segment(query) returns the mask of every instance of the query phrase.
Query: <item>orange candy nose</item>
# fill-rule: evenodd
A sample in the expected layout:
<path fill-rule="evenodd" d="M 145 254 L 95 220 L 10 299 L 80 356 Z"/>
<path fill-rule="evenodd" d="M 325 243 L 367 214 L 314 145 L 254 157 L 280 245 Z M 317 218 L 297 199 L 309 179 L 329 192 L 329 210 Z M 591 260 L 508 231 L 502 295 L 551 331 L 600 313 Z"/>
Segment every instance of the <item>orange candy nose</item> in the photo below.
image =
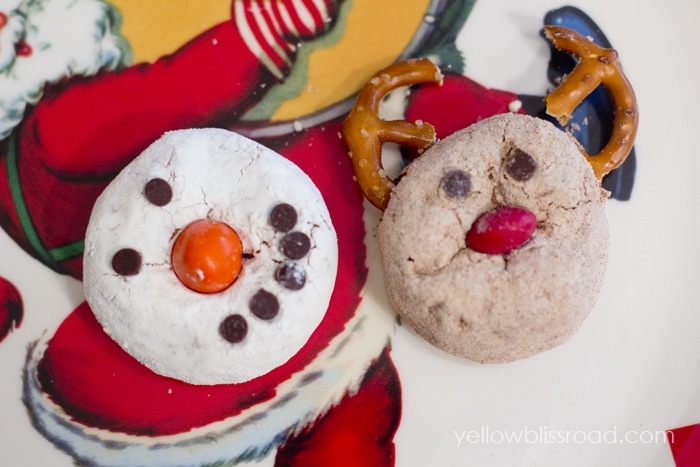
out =
<path fill-rule="evenodd" d="M 239 275 L 242 267 L 242 244 L 238 235 L 231 227 L 224 223 L 207 219 L 202 219 L 189 224 L 178 236 L 172 248 L 171 260 L 173 269 L 179 280 L 186 286 L 195 291 L 203 293 L 214 293 L 222 291 L 232 285 Z"/>

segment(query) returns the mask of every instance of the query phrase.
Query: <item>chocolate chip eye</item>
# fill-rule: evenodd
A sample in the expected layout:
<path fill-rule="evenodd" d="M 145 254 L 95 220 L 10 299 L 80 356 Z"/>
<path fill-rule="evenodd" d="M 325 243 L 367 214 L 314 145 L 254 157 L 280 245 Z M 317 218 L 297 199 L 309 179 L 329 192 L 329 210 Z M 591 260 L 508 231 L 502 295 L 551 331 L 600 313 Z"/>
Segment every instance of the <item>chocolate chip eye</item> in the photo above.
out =
<path fill-rule="evenodd" d="M 269 320 L 274 318 L 279 313 L 279 302 L 275 295 L 261 288 L 251 299 L 249 303 L 249 307 L 252 313 L 257 317 L 264 320 Z"/>
<path fill-rule="evenodd" d="M 440 185 L 446 195 L 452 198 L 461 198 L 466 196 L 471 189 L 471 180 L 469 174 L 462 170 L 457 169 L 449 172 L 442 177 Z"/>
<path fill-rule="evenodd" d="M 506 172 L 514 179 L 518 181 L 526 181 L 532 177 L 536 169 L 536 163 L 533 157 L 529 154 L 517 148 L 512 150 L 507 159 L 505 165 Z"/>
<path fill-rule="evenodd" d="M 285 203 L 280 203 L 273 208 L 269 217 L 269 223 L 276 231 L 283 232 L 287 232 L 293 228 L 296 225 L 298 216 L 295 208 L 289 204 Z"/>
<path fill-rule="evenodd" d="M 289 290 L 299 290 L 304 287 L 306 279 L 306 272 L 302 265 L 294 262 L 288 262 L 281 265 L 275 272 L 275 279 L 284 287 Z"/>
<path fill-rule="evenodd" d="M 219 329 L 220 335 L 227 341 L 231 343 L 240 343 L 245 337 L 248 330 L 248 325 L 244 317 L 238 314 L 234 314 L 226 317 L 221 323 Z"/>
<path fill-rule="evenodd" d="M 295 260 L 303 258 L 310 250 L 310 240 L 308 236 L 301 232 L 291 232 L 283 237 L 280 244 L 280 247 L 285 256 L 291 259 Z"/>
<path fill-rule="evenodd" d="M 168 182 L 159 178 L 155 178 L 147 182 L 144 189 L 144 195 L 148 201 L 157 206 L 165 206 L 172 200 L 172 188 Z"/>
<path fill-rule="evenodd" d="M 111 266 L 116 273 L 123 276 L 131 276 L 139 273 L 141 265 L 141 257 L 140 253 L 133 249 L 129 248 L 125 248 L 116 252 L 112 258 Z"/>

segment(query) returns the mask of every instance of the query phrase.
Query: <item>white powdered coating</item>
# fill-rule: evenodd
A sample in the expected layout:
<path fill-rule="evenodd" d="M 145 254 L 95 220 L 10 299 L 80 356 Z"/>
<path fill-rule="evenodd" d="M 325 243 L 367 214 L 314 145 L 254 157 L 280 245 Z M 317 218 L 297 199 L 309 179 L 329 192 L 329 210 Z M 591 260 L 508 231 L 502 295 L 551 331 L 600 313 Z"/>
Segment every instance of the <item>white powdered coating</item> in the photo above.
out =
<path fill-rule="evenodd" d="M 573 138 L 543 120 L 515 114 L 504 114 L 479 122 L 437 143 L 409 166 L 393 193 L 378 229 L 390 298 L 406 322 L 435 346 L 455 355 L 479 362 L 505 362 L 527 357 L 565 342 L 580 326 L 594 306 L 605 276 L 609 238 L 603 203 L 607 197 Z M 522 247 L 505 255 L 488 255 L 466 248 L 465 235 L 479 215 L 503 204 L 527 208 L 537 217 L 538 227 L 532 239 Z M 504 169 L 505 159 L 512 148 L 518 148 L 535 158 L 537 168 L 531 179 L 524 181 L 513 180 Z M 448 197 L 439 186 L 443 175 L 455 168 L 470 174 L 471 190 L 466 198 L 457 199 Z"/>
<path fill-rule="evenodd" d="M 311 180 L 294 164 L 272 151 L 235 133 L 216 129 L 170 131 L 154 143 L 118 175 L 96 202 L 86 234 L 84 262 L 84 284 L 87 300 L 106 332 L 126 351 L 156 373 L 195 384 L 211 384 L 243 382 L 264 374 L 284 363 L 304 345 L 325 314 L 334 285 L 338 261 L 337 238 L 322 196 Z M 192 222 L 204 218 L 225 222 L 241 236 L 244 252 L 254 255 L 254 259 L 244 260 L 242 273 L 232 286 L 220 293 L 202 294 L 186 288 L 175 276 L 170 263 L 171 249 L 178 232 Z M 282 202 L 291 204 L 297 210 L 298 220 L 293 230 L 307 234 L 311 241 L 311 251 L 297 262 L 306 269 L 307 283 L 300 291 L 287 290 L 273 278 L 277 266 L 286 260 L 278 245 L 284 233 L 274 232 L 267 219 L 273 207 Z M 261 288 L 273 293 L 280 302 L 280 313 L 270 322 L 256 318 L 249 310 L 248 301 Z M 133 248 L 142 254 L 141 271 L 134 276 L 120 276 L 111 267 L 112 256 L 122 248 Z M 230 314 L 241 314 L 248 322 L 248 332 L 243 342 L 231 344 L 219 335 L 220 322 Z M 173 199 L 163 207 L 152 205 L 143 194 L 146 183 L 153 178 L 161 178 L 171 184 Z"/>

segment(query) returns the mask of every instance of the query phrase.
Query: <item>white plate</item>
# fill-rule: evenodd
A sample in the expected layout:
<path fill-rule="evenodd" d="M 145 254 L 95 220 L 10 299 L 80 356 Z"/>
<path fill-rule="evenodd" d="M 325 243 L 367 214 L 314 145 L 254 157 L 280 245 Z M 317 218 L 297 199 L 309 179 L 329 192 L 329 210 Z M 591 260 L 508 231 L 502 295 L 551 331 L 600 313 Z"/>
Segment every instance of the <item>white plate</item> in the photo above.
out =
<path fill-rule="evenodd" d="M 700 2 L 693 0 L 655 2 L 590 0 L 580 5 L 601 27 L 620 54 L 639 101 L 641 120 L 637 142 L 638 171 L 631 201 L 607 203 L 612 243 L 607 280 L 597 306 L 580 331 L 565 345 L 526 360 L 504 365 L 480 365 L 453 358 L 429 346 L 406 327 L 398 328 L 391 351 L 402 382 L 403 413 L 396 439 L 396 466 L 620 466 L 674 466 L 665 430 L 700 422 L 700 294 L 693 266 L 700 263 L 700 218 L 698 214 L 700 159 L 694 140 L 700 126 L 700 88 L 697 84 L 700 68 L 696 52 Z M 2 465 L 73 465 L 72 459 L 54 447 L 33 429 L 21 400 L 21 372 L 28 343 L 56 327 L 83 298 L 79 282 L 53 273 L 23 253 L 4 233 L 0 233 L 0 275 L 9 278 L 24 294 L 26 321 L 0 345 L 0 457 Z M 467 59 L 467 74 L 483 84 L 522 93 L 544 94 L 548 49 L 539 34 L 545 12 L 563 4 L 553 1 L 483 0 L 476 5 L 457 41 Z M 379 306 L 386 306 L 379 263 L 371 263 L 370 283 L 365 295 Z M 371 226 L 377 213 L 369 209 L 366 220 Z M 369 237 L 370 258 L 374 245 Z"/>

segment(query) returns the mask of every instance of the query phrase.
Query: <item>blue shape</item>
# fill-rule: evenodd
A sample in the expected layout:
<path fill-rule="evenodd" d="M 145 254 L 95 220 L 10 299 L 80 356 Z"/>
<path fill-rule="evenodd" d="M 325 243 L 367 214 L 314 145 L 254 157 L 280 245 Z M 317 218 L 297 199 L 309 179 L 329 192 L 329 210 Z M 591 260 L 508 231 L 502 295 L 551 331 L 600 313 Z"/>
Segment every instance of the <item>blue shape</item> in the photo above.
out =
<path fill-rule="evenodd" d="M 567 128 L 574 129 L 573 134 L 589 154 L 596 154 L 606 145 L 612 131 L 614 108 L 612 101 L 606 89 L 600 86 L 587 97 L 575 110 Z M 565 6 L 546 13 L 543 24 L 567 27 L 593 39 L 593 42 L 602 47 L 613 48 L 603 32 L 589 16 L 577 8 L 570 6 Z M 636 156 L 634 147 L 630 154 L 622 165 L 603 178 L 603 187 L 611 192 L 611 197 L 621 201 L 630 200 L 634 183 L 636 168 Z M 576 64 L 576 59 L 567 53 L 559 51 L 550 43 L 551 56 L 547 72 L 548 81 L 554 86 L 567 74 L 571 72 Z M 520 96 L 527 113 L 546 119 L 561 127 L 555 120 L 546 114 L 542 98 L 537 96 Z"/>

